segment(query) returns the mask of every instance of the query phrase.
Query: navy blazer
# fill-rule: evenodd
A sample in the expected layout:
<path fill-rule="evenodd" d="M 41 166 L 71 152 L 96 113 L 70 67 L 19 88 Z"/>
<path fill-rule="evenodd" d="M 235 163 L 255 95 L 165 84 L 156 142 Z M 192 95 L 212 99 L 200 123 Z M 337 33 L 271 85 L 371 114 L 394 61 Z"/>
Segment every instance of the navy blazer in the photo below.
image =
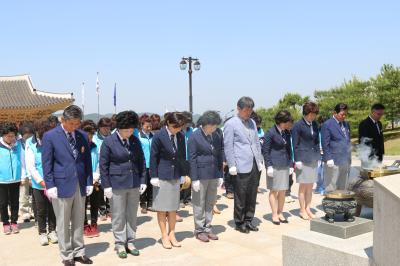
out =
<path fill-rule="evenodd" d="M 290 131 L 284 130 L 284 136 L 281 135 L 277 127 L 278 126 L 273 126 L 265 135 L 263 141 L 261 141 L 262 145 L 262 152 L 264 159 L 266 163 L 266 167 L 272 166 L 275 167 L 292 167 L 291 137 Z"/>
<path fill-rule="evenodd" d="M 75 130 L 76 150 L 78 151 L 78 155 L 76 159 L 74 157 L 73 152 L 70 146 L 63 128 L 60 125 L 55 128 L 45 133 L 43 137 L 42 156 L 42 162 L 44 179 L 46 186 L 46 190 L 57 186 L 58 198 L 69 198 L 74 196 L 78 182 L 79 182 L 81 195 L 86 197 L 86 186 L 93 186 L 93 179 L 91 155 L 87 134 L 80 130 Z"/>
<path fill-rule="evenodd" d="M 122 189 L 136 188 L 140 186 L 140 184 L 146 184 L 145 165 L 145 161 L 140 140 L 135 136 L 130 136 L 128 141 L 129 143 L 129 151 L 124 147 L 122 142 L 119 137 L 117 132 L 114 132 L 113 134 L 105 138 L 100 151 L 100 169 L 101 183 L 103 188 Z"/>
<path fill-rule="evenodd" d="M 198 180 L 221 178 L 223 177 L 222 171 L 223 163 L 223 144 L 221 136 L 218 132 L 215 132 L 211 135 L 212 139 L 212 146 L 206 137 L 206 136 L 201 128 L 200 128 L 194 132 L 189 139 L 188 144 L 188 148 L 190 167 L 190 176 L 193 181 Z"/>
<path fill-rule="evenodd" d="M 311 134 L 311 130 L 310 125 L 309 126 L 303 117 L 302 119 L 296 122 L 293 127 L 291 131 L 293 144 L 294 154 L 294 158 L 295 162 L 312 163 L 317 162 L 320 158 L 319 133 L 319 129 L 317 124 L 314 120 L 311 125 L 313 129 L 313 134 Z"/>
<path fill-rule="evenodd" d="M 323 152 L 323 159 L 325 162 L 329 160 L 334 160 L 334 164 L 339 166 L 342 165 L 347 165 L 351 163 L 351 154 L 350 131 L 350 127 L 348 123 L 344 121 L 344 125 L 346 132 L 347 137 L 343 132 L 338 122 L 333 118 L 331 118 L 323 123 L 321 131 L 321 135 Z"/>
<path fill-rule="evenodd" d="M 150 158 L 150 177 L 158 177 L 159 179 L 166 180 L 178 179 L 182 176 L 185 176 L 189 174 L 189 168 L 188 163 L 186 160 L 186 152 L 185 135 L 181 132 L 176 133 L 177 141 L 177 150 L 178 151 L 174 152 L 170 137 L 169 137 L 167 129 L 164 127 L 154 134 L 151 147 Z"/>

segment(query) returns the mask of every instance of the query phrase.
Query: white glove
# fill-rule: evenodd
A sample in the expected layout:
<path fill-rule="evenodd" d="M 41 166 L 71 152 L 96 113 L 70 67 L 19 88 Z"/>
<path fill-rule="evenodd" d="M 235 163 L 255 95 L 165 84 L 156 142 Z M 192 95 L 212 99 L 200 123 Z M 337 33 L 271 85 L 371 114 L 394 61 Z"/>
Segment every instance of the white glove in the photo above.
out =
<path fill-rule="evenodd" d="M 185 177 L 183 176 L 181 176 L 180 180 L 180 184 L 184 184 L 185 180 Z"/>
<path fill-rule="evenodd" d="M 197 181 L 193 181 L 192 184 L 192 188 L 194 192 L 199 192 L 200 188 L 200 180 L 195 180 Z"/>
<path fill-rule="evenodd" d="M 271 167 L 270 165 L 267 169 L 267 175 L 271 177 L 273 177 L 273 171 L 274 173 L 273 168 L 272 165 Z"/>
<path fill-rule="evenodd" d="M 222 178 L 218 178 L 218 187 L 221 187 L 224 181 L 224 179 Z"/>
<path fill-rule="evenodd" d="M 333 167 L 334 165 L 334 160 L 332 159 L 327 161 L 327 166 L 329 167 Z"/>
<path fill-rule="evenodd" d="M 263 162 L 260 162 L 258 165 L 259 172 L 260 171 L 264 171 L 265 170 L 265 166 Z"/>
<path fill-rule="evenodd" d="M 267 175 L 271 177 L 275 176 L 274 175 L 274 168 L 272 166 L 268 166 L 267 171 Z"/>
<path fill-rule="evenodd" d="M 111 199 L 113 195 L 112 191 L 112 187 L 108 187 L 110 188 L 105 188 L 104 191 L 104 195 L 109 199 Z"/>
<path fill-rule="evenodd" d="M 98 183 L 100 179 L 100 174 L 96 172 L 94 172 L 93 175 L 93 183 Z"/>
<path fill-rule="evenodd" d="M 154 177 L 152 178 L 151 178 L 150 182 L 153 186 L 158 187 L 160 186 L 160 183 L 159 178 L 155 177 Z"/>
<path fill-rule="evenodd" d="M 292 175 L 294 172 L 294 168 L 291 167 L 289 170 L 289 175 Z"/>
<path fill-rule="evenodd" d="M 301 170 L 303 166 L 302 162 L 300 161 L 295 163 L 296 169 Z"/>
<path fill-rule="evenodd" d="M 93 192 L 93 186 L 86 186 L 86 196 L 90 196 Z"/>
<path fill-rule="evenodd" d="M 141 184 L 139 190 L 141 196 L 146 190 L 147 188 L 147 185 L 145 184 Z"/>
<path fill-rule="evenodd" d="M 230 175 L 235 176 L 237 175 L 237 168 L 234 166 L 233 166 L 229 168 L 229 173 Z"/>
<path fill-rule="evenodd" d="M 58 198 L 57 187 L 54 187 L 47 190 L 47 196 L 51 199 L 56 199 Z"/>

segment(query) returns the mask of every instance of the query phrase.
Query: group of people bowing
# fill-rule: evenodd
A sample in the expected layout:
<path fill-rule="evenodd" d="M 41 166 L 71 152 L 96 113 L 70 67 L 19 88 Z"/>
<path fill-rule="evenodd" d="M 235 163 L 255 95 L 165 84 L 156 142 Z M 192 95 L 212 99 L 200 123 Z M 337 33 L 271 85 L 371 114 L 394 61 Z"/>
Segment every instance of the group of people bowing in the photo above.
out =
<path fill-rule="evenodd" d="M 217 111 L 205 111 L 197 122 L 197 127 L 188 131 L 189 115 L 183 112 L 166 112 L 161 126 L 155 126 L 154 118 L 145 114 L 140 117 L 133 111 L 122 111 L 111 119 L 103 118 L 96 124 L 92 121 L 83 121 L 83 112 L 78 106 L 72 105 L 64 110 L 58 125 L 52 125 L 48 120 L 34 122 L 34 135 L 22 144 L 17 139 L 17 127 L 12 123 L 4 123 L 1 130 L 0 149 L 0 175 L 1 215 L 5 234 L 18 233 L 18 188 L 20 183 L 31 178 L 41 245 L 58 242 L 63 265 L 75 265 L 75 262 L 92 265 L 92 260 L 85 255 L 84 236 L 98 236 L 97 220 L 111 217 L 116 252 L 119 258 L 126 258 L 129 254 L 137 256 L 141 253 L 135 246 L 137 226 L 137 214 L 139 207 L 157 212 L 157 219 L 161 234 L 161 244 L 166 249 L 182 247 L 175 234 L 182 189 L 189 186 L 193 210 L 195 238 L 203 242 L 219 239 L 212 227 L 213 211 L 217 198 L 217 189 L 224 184 L 224 171 L 232 177 L 234 200 L 233 216 L 236 230 L 242 233 L 259 230 L 253 222 L 261 172 L 266 170 L 273 224 L 289 223 L 283 214 L 286 192 L 289 188 L 289 178 L 294 172 L 299 189 L 300 217 L 307 220 L 315 217 L 310 207 L 311 203 L 313 184 L 317 182 L 317 169 L 321 160 L 325 163 L 325 190 L 346 189 L 351 160 L 350 127 L 345 120 L 348 107 L 342 103 L 335 106 L 332 117 L 319 126 L 316 121 L 319 110 L 317 104 L 310 102 L 303 104 L 303 117 L 295 123 L 289 111 L 281 110 L 274 117 L 274 126 L 265 134 L 260 135 L 260 126 L 251 118 L 254 114 L 254 101 L 248 97 L 241 97 L 237 103 L 237 114 L 224 122 L 223 128 L 219 127 L 223 121 Z M 90 225 L 86 217 L 86 209 L 90 202 Z M 8 204 L 11 208 L 11 223 L 8 214 Z"/>

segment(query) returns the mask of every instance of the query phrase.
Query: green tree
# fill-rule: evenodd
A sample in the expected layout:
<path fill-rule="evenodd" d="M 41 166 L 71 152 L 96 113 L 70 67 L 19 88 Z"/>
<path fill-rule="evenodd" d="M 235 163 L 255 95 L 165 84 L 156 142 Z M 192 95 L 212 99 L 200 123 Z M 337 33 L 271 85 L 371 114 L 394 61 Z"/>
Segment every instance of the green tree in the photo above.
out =
<path fill-rule="evenodd" d="M 377 90 L 377 98 L 379 102 L 385 105 L 385 112 L 386 120 L 390 121 L 393 129 L 394 127 L 394 122 L 399 118 L 400 114 L 400 68 L 394 66 L 390 64 L 386 64 L 382 67 L 380 72 L 375 79 L 372 79 L 372 81 Z"/>

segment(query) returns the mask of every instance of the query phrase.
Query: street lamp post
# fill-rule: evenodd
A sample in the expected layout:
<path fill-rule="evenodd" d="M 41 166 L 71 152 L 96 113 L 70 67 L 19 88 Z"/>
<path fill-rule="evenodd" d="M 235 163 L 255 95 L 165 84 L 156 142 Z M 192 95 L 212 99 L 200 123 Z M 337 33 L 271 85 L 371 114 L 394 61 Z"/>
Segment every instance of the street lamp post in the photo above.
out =
<path fill-rule="evenodd" d="M 195 71 L 201 70 L 200 69 L 200 64 L 199 59 L 190 57 L 183 57 L 180 63 L 180 68 L 181 70 L 185 70 L 188 64 L 189 66 L 188 70 L 189 78 L 189 112 L 193 114 L 193 104 L 192 85 L 192 74 L 193 70 L 192 69 L 192 64 Z"/>

